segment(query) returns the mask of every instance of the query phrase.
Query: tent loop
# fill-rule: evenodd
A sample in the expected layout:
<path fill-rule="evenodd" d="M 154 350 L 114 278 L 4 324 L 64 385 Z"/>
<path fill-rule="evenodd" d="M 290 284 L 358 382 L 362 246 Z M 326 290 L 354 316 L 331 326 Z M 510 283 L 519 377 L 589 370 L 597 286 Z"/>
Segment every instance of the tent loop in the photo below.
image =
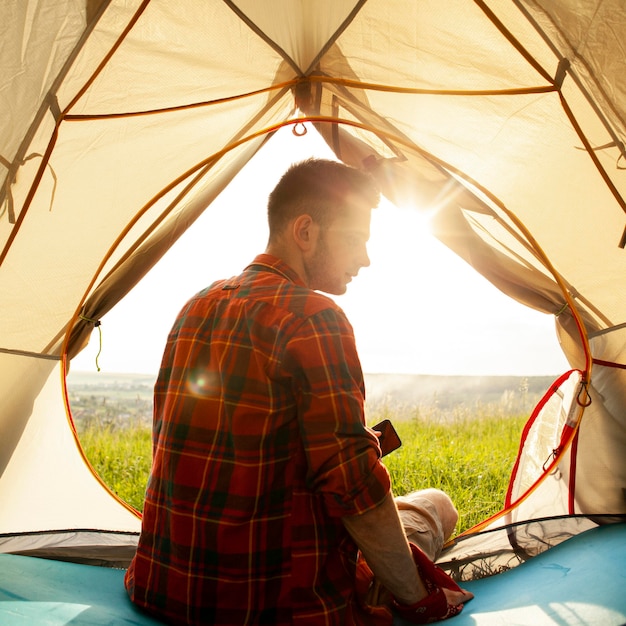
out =
<path fill-rule="evenodd" d="M 16 167 L 6 159 L 0 155 L 0 163 L 6 167 L 8 171 L 5 180 L 4 185 L 5 189 L 3 206 L 5 207 L 0 209 L 0 218 L 2 218 L 6 212 L 8 215 L 8 220 L 10 224 L 14 224 L 15 222 L 14 204 L 11 189 L 16 173 Z"/>
<path fill-rule="evenodd" d="M 306 135 L 308 131 L 304 123 L 300 122 L 297 122 L 292 128 L 292 133 L 296 136 L 301 137 Z"/>
<path fill-rule="evenodd" d="M 577 404 L 582 407 L 585 408 L 589 407 L 592 403 L 592 399 L 588 391 L 588 387 L 589 381 L 583 379 L 580 383 L 580 388 L 578 393 L 576 399 Z"/>
<path fill-rule="evenodd" d="M 615 166 L 617 171 L 622 171 L 626 170 L 626 150 L 624 144 L 620 141 L 616 141 L 612 144 L 617 147 L 620 153 L 616 160 Z"/>
<path fill-rule="evenodd" d="M 557 317 L 557 318 L 561 315 L 569 308 L 569 305 L 566 301 L 561 308 L 555 313 L 555 317 Z"/>
<path fill-rule="evenodd" d="M 14 204 L 13 195 L 11 189 L 16 178 L 19 168 L 34 158 L 44 159 L 42 153 L 32 153 L 17 163 L 11 164 L 5 158 L 0 155 L 0 163 L 8 168 L 7 176 L 4 183 L 5 191 L 5 197 L 4 204 L 5 208 L 0 209 L 0 219 L 6 213 L 8 213 L 8 220 L 10 224 L 16 224 L 16 218 L 14 208 Z M 53 185 L 50 200 L 49 210 L 51 213 L 54 202 L 58 180 L 55 171 L 48 161 L 46 168 L 49 168 L 53 181 Z"/>
<path fill-rule="evenodd" d="M 95 363 L 97 371 L 100 372 L 101 370 L 99 363 L 99 358 L 101 354 L 102 350 L 102 334 L 101 321 L 96 319 L 90 318 L 80 313 L 79 317 L 83 320 L 93 324 L 94 328 L 98 328 L 99 342 L 99 348 L 95 358 Z"/>
<path fill-rule="evenodd" d="M 559 446 L 553 449 L 549 454 L 542 466 L 543 473 L 546 473 L 548 468 L 553 461 L 560 455 L 563 446 Z M 554 469 L 551 473 L 551 475 L 557 475 L 561 473 L 557 464 Z"/>
<path fill-rule="evenodd" d="M 622 166 L 621 162 L 626 162 L 626 149 L 623 142 L 617 140 L 611 141 L 601 145 L 590 148 L 595 152 L 605 150 L 611 148 L 617 148 L 620 153 L 616 160 L 616 170 L 626 170 L 626 164 Z M 586 147 L 577 147 L 576 149 L 584 151 Z"/>
<path fill-rule="evenodd" d="M 601 145 L 588 148 L 594 152 L 605 150 L 611 148 L 617 148 L 619 152 L 619 155 L 616 160 L 615 165 L 616 170 L 622 171 L 626 170 L 626 164 L 622 164 L 622 162 L 626 163 L 626 150 L 623 142 L 615 140 L 617 141 L 611 141 Z M 574 148 L 583 152 L 587 149 L 583 146 L 579 147 Z"/>

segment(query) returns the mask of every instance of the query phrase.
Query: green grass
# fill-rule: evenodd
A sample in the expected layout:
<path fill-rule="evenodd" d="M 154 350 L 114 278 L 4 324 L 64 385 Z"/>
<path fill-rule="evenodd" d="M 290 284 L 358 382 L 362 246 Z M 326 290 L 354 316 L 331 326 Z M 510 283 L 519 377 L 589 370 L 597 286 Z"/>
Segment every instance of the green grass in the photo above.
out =
<path fill-rule="evenodd" d="M 460 533 L 498 511 L 502 506 L 510 474 L 517 452 L 520 434 L 527 416 L 507 415 L 499 405 L 477 405 L 470 408 L 461 407 L 445 413 L 437 409 L 421 409 L 417 407 L 390 407 L 385 405 L 374 409 L 368 414 L 368 423 L 372 425 L 385 418 L 391 419 L 403 443 L 402 447 L 385 457 L 385 465 L 389 468 L 394 494 L 401 495 L 420 488 L 437 487 L 447 492 L 456 503 L 460 516 L 456 531 Z M 151 432 L 145 425 L 100 427 L 93 423 L 81 430 L 81 442 L 94 468 L 114 492 L 137 509 L 141 511 L 151 456 Z"/>
<path fill-rule="evenodd" d="M 90 462 L 103 481 L 122 499 L 140 511 L 143 509 L 143 501 L 146 484 L 151 464 L 151 430 L 147 426 L 135 425 L 124 428 L 112 426 L 101 427 L 93 422 L 85 428 L 79 430 L 81 444 Z"/>
<path fill-rule="evenodd" d="M 497 512 L 502 508 L 512 468 L 518 451 L 520 435 L 527 416 L 511 416 L 488 411 L 484 408 L 476 407 L 474 412 L 460 411 L 447 415 L 420 412 L 418 408 L 395 411 L 386 410 L 367 422 L 372 424 L 387 417 L 394 423 L 403 445 L 383 459 L 392 477 L 392 487 L 395 495 L 402 495 L 421 488 L 436 487 L 448 493 L 455 503 L 459 511 L 459 520 L 456 531 L 457 535 Z"/>

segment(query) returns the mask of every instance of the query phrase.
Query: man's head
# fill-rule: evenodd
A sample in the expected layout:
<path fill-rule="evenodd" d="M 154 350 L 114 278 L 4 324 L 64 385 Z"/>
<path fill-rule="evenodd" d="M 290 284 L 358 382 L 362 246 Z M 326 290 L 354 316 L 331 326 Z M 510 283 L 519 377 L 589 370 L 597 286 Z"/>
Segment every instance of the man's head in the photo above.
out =
<path fill-rule="evenodd" d="M 290 166 L 270 195 L 268 202 L 268 217 L 270 232 L 267 252 L 278 256 L 294 267 L 306 284 L 311 288 L 334 294 L 344 293 L 348 282 L 356 275 L 361 267 L 369 265 L 366 247 L 369 236 L 371 209 L 378 205 L 380 195 L 371 177 L 365 173 L 341 163 L 322 159 L 309 159 Z"/>

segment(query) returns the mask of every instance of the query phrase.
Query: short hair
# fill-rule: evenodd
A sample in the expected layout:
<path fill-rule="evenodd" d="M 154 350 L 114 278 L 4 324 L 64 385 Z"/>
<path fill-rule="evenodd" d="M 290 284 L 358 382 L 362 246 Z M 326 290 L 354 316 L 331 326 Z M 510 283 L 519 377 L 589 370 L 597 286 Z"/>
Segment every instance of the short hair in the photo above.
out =
<path fill-rule="evenodd" d="M 291 165 L 281 178 L 269 196 L 267 205 L 270 236 L 281 232 L 291 220 L 305 213 L 324 228 L 328 226 L 348 202 L 356 202 L 372 208 L 376 207 L 380 200 L 380 193 L 371 175 L 366 172 L 340 162 L 326 159 L 310 158 Z"/>

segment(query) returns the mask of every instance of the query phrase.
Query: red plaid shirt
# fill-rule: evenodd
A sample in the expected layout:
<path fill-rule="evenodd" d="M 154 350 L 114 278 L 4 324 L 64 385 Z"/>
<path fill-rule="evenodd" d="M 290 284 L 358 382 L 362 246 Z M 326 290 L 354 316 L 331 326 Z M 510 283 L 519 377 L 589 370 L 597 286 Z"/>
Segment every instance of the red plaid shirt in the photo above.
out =
<path fill-rule="evenodd" d="M 223 625 L 263 624 L 342 625 L 352 622 L 356 548 L 339 518 L 364 512 L 380 504 L 390 489 L 388 472 L 380 462 L 377 439 L 363 426 L 364 383 L 351 326 L 340 308 L 330 299 L 305 287 L 295 272 L 275 257 L 260 254 L 240 276 L 211 286 L 192 299 L 181 312 L 169 336 L 155 390 L 153 464 L 146 495 L 142 527 L 137 553 L 126 575 L 126 585 L 132 601 L 171 623 Z"/>

